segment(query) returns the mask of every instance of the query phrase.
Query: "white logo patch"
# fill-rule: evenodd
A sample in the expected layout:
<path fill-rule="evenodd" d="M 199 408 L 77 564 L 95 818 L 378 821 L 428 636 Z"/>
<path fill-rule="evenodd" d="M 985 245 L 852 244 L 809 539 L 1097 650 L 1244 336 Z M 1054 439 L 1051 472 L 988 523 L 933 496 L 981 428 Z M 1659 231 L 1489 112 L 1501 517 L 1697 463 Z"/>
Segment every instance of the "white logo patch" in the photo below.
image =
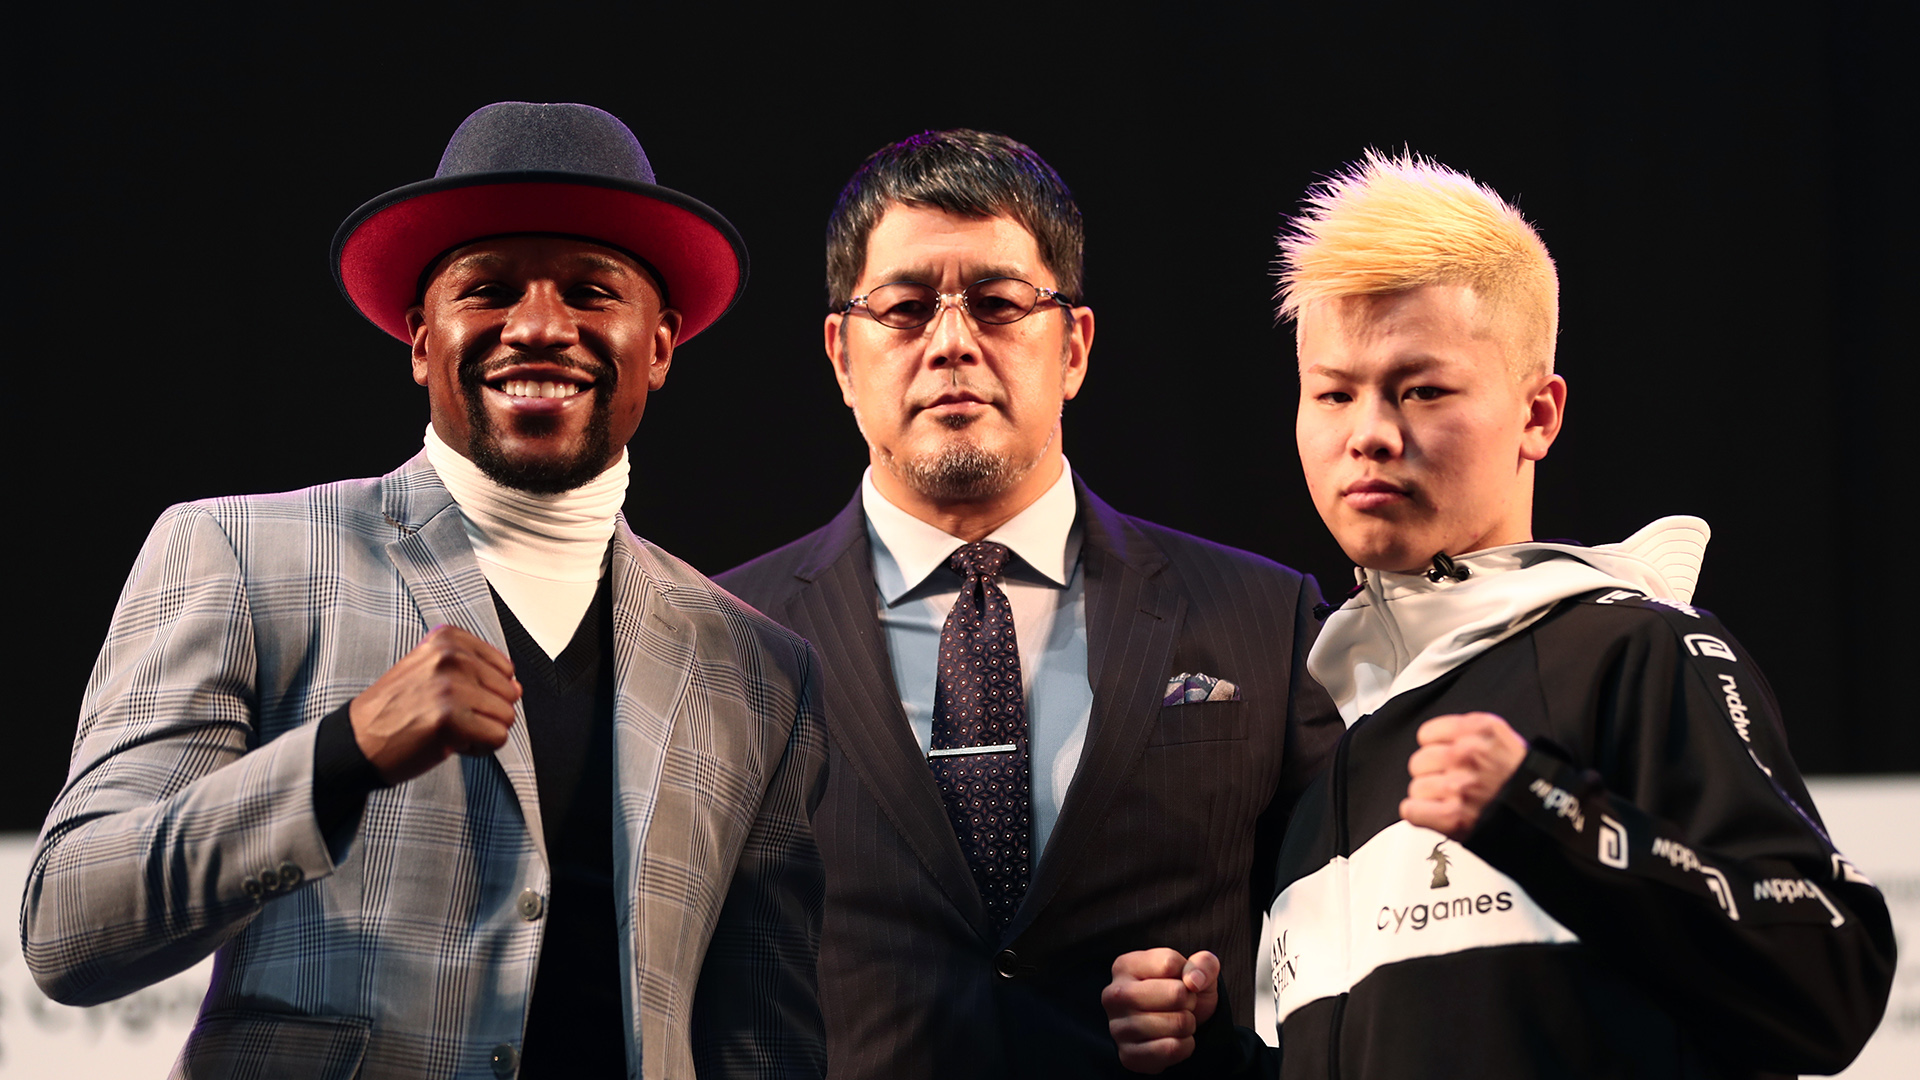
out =
<path fill-rule="evenodd" d="M 1738 663 L 1737 658 L 1725 641 L 1714 636 L 1702 633 L 1684 635 L 1683 640 L 1692 655 L 1709 657 Z"/>
<path fill-rule="evenodd" d="M 1626 869 L 1628 865 L 1628 834 L 1621 823 L 1607 815 L 1601 816 L 1601 827 L 1598 846 L 1598 859 L 1603 864 L 1616 869 Z"/>
<path fill-rule="evenodd" d="M 1875 886 L 1873 882 L 1842 855 L 1836 852 L 1831 855 L 1834 880 Z"/>
<path fill-rule="evenodd" d="M 1740 916 L 1734 902 L 1732 889 L 1724 874 L 1716 868 L 1701 865 L 1698 870 L 1708 878 L 1708 887 L 1732 921 L 1738 921 Z"/>
<path fill-rule="evenodd" d="M 1331 859 L 1326 866 L 1286 887 L 1268 912 L 1263 961 L 1272 965 L 1272 1023 L 1277 1024 L 1294 1010 L 1314 1000 L 1346 993 L 1380 966 L 1496 945 L 1577 943 L 1579 937 L 1542 910 L 1517 883 L 1465 849 L 1450 844 L 1445 885 L 1437 885 L 1432 854 L 1445 839 L 1441 834 L 1400 821 L 1376 834 L 1349 857 Z M 1264 1024 L 1268 1013 L 1263 1002 L 1256 1015 Z"/>

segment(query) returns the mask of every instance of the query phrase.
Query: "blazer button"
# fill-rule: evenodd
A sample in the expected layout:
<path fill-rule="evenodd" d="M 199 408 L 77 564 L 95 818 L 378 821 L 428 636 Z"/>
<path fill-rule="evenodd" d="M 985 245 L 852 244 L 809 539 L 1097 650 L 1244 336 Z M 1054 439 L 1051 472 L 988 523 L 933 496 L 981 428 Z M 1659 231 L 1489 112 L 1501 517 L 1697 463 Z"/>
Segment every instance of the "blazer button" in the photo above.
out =
<path fill-rule="evenodd" d="M 274 893 L 280 889 L 280 879 L 275 867 L 262 868 L 258 875 L 258 879 L 261 889 L 266 893 Z"/>
<path fill-rule="evenodd" d="M 242 882 L 243 891 L 250 897 L 256 899 L 260 898 L 264 891 L 262 883 L 256 877 L 248 876 Z"/>
<path fill-rule="evenodd" d="M 1001 977 L 1011 979 L 1025 973 L 1027 969 L 1021 964 L 1018 956 L 1012 949 L 1006 949 L 998 953 L 994 961 L 994 969 Z"/>
<path fill-rule="evenodd" d="M 278 868 L 278 875 L 282 889 L 290 890 L 298 885 L 304 879 L 304 873 L 297 865 L 285 860 Z"/>
<path fill-rule="evenodd" d="M 494 1048 L 491 1058 L 492 1071 L 498 1077 L 506 1078 L 514 1075 L 518 1067 L 519 1057 L 517 1049 L 511 1044 L 503 1043 Z"/>
<path fill-rule="evenodd" d="M 526 889 L 520 894 L 517 904 L 518 912 L 524 920 L 531 921 L 538 920 L 543 913 L 544 903 L 542 895 L 534 889 Z"/>

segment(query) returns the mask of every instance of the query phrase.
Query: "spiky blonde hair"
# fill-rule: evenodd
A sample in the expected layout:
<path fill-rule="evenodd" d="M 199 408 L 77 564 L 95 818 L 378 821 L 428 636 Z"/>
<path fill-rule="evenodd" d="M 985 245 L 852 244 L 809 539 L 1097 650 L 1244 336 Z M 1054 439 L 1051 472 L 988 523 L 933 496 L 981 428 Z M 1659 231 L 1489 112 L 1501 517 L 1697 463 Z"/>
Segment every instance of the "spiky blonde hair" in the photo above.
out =
<path fill-rule="evenodd" d="M 1558 275 L 1545 245 L 1520 212 L 1490 189 L 1466 175 L 1407 150 L 1391 156 L 1370 148 L 1361 159 L 1308 190 L 1302 212 L 1290 219 L 1279 234 L 1276 265 L 1278 318 L 1296 320 L 1308 304 L 1336 297 L 1392 293 L 1431 284 L 1461 284 L 1471 287 L 1500 321 L 1511 350 L 1510 360 L 1516 377 L 1552 372 L 1557 324 Z"/>

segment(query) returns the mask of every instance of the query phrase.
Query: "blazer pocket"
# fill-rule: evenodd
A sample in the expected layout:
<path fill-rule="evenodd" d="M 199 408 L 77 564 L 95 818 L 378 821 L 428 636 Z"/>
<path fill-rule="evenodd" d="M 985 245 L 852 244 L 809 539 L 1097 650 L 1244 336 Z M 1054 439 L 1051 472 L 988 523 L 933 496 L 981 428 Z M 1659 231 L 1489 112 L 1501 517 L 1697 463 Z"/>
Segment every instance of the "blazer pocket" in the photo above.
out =
<path fill-rule="evenodd" d="M 1248 738 L 1246 702 L 1230 700 L 1203 702 L 1161 707 L 1149 744 L 1151 746 L 1244 739 Z"/>
<path fill-rule="evenodd" d="M 348 1080 L 358 1072 L 367 1048 L 371 1022 L 358 1017 L 319 1017 L 237 1010 L 207 1014 L 198 1019 L 174 1068 L 175 1077 L 283 1076 L 333 1080 Z"/>

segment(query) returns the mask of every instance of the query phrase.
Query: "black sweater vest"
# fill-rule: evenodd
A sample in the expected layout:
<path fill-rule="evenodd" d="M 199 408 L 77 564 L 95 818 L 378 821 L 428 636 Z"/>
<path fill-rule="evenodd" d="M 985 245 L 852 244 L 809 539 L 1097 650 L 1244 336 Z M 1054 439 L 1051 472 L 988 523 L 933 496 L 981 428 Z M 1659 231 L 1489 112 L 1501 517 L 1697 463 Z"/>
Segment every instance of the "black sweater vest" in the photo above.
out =
<path fill-rule="evenodd" d="M 496 593 L 494 600 L 521 687 L 551 874 L 544 937 L 522 1053 L 521 1078 L 560 1075 L 572 1077 L 625 1076 L 627 1031 L 630 1025 L 621 995 L 620 955 L 612 860 L 614 654 L 609 576 L 603 576 L 593 602 L 561 656 L 550 660 Z"/>

